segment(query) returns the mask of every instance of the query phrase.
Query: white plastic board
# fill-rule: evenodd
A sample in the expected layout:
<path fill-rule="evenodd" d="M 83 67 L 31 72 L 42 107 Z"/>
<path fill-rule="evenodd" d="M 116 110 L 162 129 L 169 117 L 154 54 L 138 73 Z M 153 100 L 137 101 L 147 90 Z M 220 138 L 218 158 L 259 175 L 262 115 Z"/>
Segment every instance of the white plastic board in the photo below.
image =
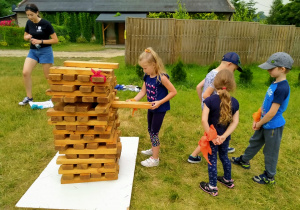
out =
<path fill-rule="evenodd" d="M 59 165 L 56 165 L 57 153 L 44 170 L 27 191 L 17 203 L 15 207 L 35 208 L 58 209 L 74 209 L 87 210 L 94 209 L 92 210 L 100 209 L 111 210 L 122 209 L 126 210 L 130 205 L 131 195 L 136 159 L 139 137 L 121 137 L 122 146 L 122 150 L 119 162 L 120 169 L 119 173 L 118 180 L 94 182 L 70 184 L 60 184 L 61 175 L 58 174 Z"/>

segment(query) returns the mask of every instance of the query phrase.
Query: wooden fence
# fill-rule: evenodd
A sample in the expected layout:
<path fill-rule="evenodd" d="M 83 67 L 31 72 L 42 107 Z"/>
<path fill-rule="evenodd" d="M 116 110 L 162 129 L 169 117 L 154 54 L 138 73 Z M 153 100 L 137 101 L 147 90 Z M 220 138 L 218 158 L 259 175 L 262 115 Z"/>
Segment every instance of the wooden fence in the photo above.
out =
<path fill-rule="evenodd" d="M 276 52 L 283 51 L 289 53 L 294 59 L 296 67 L 300 65 L 300 29 L 294 26 L 272 25 L 264 25 L 253 22 L 234 22 L 214 20 L 189 20 L 167 19 L 137 18 L 126 18 L 126 25 L 125 60 L 127 64 L 135 65 L 141 52 L 148 47 L 152 47 L 159 55 L 165 64 L 174 64 L 180 57 L 184 63 L 193 64 L 208 65 L 215 61 L 220 61 L 223 55 L 228 52 L 234 51 L 240 55 L 242 64 L 258 63 L 265 62 L 270 55 Z"/>

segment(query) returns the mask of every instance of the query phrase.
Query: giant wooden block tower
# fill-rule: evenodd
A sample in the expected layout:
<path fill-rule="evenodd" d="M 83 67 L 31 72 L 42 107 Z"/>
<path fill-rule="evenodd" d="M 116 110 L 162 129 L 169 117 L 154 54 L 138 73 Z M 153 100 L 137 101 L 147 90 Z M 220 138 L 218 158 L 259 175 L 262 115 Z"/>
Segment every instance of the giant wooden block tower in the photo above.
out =
<path fill-rule="evenodd" d="M 130 102 L 118 101 L 114 87 L 117 83 L 113 70 L 118 68 L 118 63 L 112 63 L 89 62 L 73 61 L 65 61 L 63 66 L 55 66 L 50 68 L 49 80 L 50 90 L 47 90 L 46 94 L 51 96 L 54 103 L 54 108 L 48 109 L 47 114 L 50 118 L 48 123 L 55 126 L 53 131 L 55 148 L 60 154 L 57 160 L 57 164 L 61 165 L 58 172 L 62 175 L 61 184 L 112 180 L 118 179 L 119 166 L 118 162 L 121 154 L 122 146 L 120 139 L 120 131 L 118 128 L 120 124 L 117 112 L 118 108 L 143 108 L 148 109 L 151 105 L 147 102 Z M 100 73 L 102 77 L 92 77 L 96 73 Z"/>

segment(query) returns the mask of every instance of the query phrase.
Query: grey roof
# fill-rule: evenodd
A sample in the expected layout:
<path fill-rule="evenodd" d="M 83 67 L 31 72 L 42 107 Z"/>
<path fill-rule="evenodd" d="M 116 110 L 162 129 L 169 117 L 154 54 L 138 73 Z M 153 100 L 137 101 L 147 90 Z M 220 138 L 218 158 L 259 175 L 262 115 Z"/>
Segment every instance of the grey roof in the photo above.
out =
<path fill-rule="evenodd" d="M 121 14 L 120 16 L 116 16 L 116 13 L 102 13 L 97 17 L 96 21 L 103 22 L 125 22 L 126 18 L 128 17 L 145 18 L 147 17 L 147 14 L 145 13 L 138 13 L 140 14 L 135 13 L 131 13 Z"/>
<path fill-rule="evenodd" d="M 87 0 L 83 1 L 73 0 L 65 0 L 67 1 L 59 0 L 25 0 L 16 8 L 15 8 L 14 12 L 24 12 L 26 4 L 32 3 L 37 5 L 37 6 L 41 12 L 60 12 L 64 11 L 69 12 L 102 12 L 106 13 L 121 12 L 131 13 L 164 12 L 173 12 L 178 9 L 177 0 Z M 230 2 L 230 0 L 181 0 L 188 12 L 215 12 L 230 13 L 235 12 L 234 8 Z"/>

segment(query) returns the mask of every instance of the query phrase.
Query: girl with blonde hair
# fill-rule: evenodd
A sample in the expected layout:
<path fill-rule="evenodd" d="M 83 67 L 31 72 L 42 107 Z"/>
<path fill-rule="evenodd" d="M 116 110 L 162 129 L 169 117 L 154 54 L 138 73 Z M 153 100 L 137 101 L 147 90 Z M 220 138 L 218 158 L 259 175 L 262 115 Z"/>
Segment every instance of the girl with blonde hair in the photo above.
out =
<path fill-rule="evenodd" d="M 163 63 L 161 59 L 155 51 L 149 46 L 139 57 L 138 63 L 142 68 L 145 74 L 144 77 L 144 82 L 141 90 L 134 98 L 129 100 L 137 101 L 141 100 L 147 94 L 147 101 L 152 103 L 152 107 L 148 111 L 147 119 L 148 121 L 148 130 L 150 137 L 152 148 L 147 150 L 141 151 L 142 154 L 151 156 L 151 157 L 141 162 L 142 165 L 146 167 L 154 167 L 159 165 L 159 159 L 160 141 L 158 135 L 165 115 L 168 110 L 170 110 L 170 104 L 169 100 L 174 97 L 177 93 L 176 89 L 170 81 L 168 76 L 165 71 Z"/>
<path fill-rule="evenodd" d="M 229 142 L 231 138 L 230 136 L 237 126 L 239 121 L 239 104 L 237 100 L 233 97 L 231 97 L 230 92 L 234 90 L 236 86 L 233 73 L 228 70 L 221 70 L 216 76 L 214 82 L 214 86 L 217 94 L 213 95 L 209 97 L 204 100 L 204 105 L 202 115 L 202 124 L 206 133 L 210 133 L 210 127 L 213 125 L 217 133 L 217 137 L 211 141 L 209 143 L 211 150 L 211 154 L 208 154 L 208 159 L 211 164 L 208 164 L 209 183 L 203 182 L 200 183 L 200 188 L 204 191 L 214 196 L 218 195 L 217 181 L 223 184 L 229 188 L 233 188 L 234 186 L 231 176 L 231 162 L 228 157 L 228 148 Z M 224 172 L 224 176 L 217 176 L 217 153 L 219 153 L 219 157 L 222 163 Z"/>

